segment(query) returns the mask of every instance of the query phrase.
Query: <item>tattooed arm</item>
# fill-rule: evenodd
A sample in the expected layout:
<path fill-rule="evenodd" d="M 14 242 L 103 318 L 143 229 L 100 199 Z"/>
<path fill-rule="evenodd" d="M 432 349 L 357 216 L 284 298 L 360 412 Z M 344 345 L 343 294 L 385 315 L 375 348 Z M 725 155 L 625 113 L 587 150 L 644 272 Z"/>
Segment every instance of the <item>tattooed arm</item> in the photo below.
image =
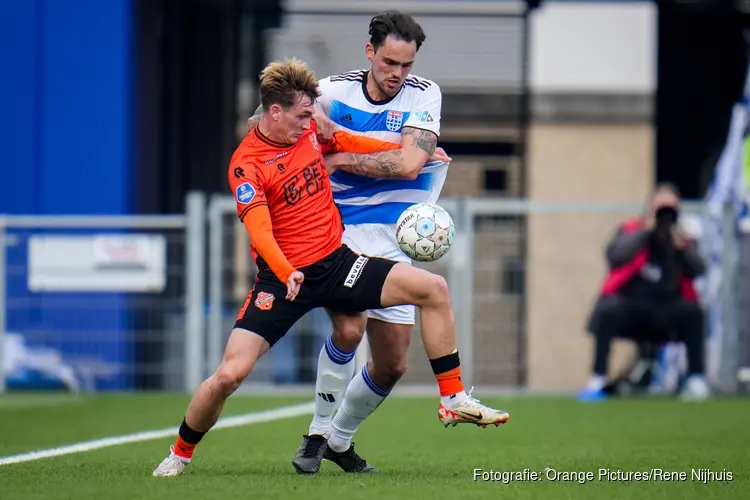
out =
<path fill-rule="evenodd" d="M 326 165 L 331 168 L 369 177 L 382 178 L 391 178 L 414 179 L 418 176 L 423 166 L 431 159 L 450 160 L 439 152 L 436 153 L 437 135 L 430 131 L 413 127 L 404 127 L 402 134 L 402 144 L 401 149 L 364 154 L 351 152 L 345 152 L 332 155 L 326 158 Z M 339 151 L 346 151 L 346 148 L 340 148 Z"/>

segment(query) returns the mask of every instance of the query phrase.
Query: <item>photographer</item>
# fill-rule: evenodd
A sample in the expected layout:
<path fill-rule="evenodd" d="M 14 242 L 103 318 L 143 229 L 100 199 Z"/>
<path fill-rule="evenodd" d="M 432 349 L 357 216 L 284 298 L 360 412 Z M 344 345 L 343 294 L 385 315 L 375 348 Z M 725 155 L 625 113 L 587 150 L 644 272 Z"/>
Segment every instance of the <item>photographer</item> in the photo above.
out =
<path fill-rule="evenodd" d="M 611 341 L 615 337 L 655 343 L 680 340 L 686 346 L 688 361 L 688 377 L 682 394 L 684 399 L 701 399 L 708 396 L 709 390 L 704 375 L 704 314 L 692 283 L 694 278 L 704 273 L 705 265 L 693 241 L 686 236 L 678 225 L 680 201 L 677 189 L 670 184 L 659 184 L 651 194 L 645 214 L 640 218 L 630 220 L 621 225 L 606 250 L 609 272 L 589 323 L 589 331 L 594 334 L 595 344 L 593 378 L 580 396 L 584 399 L 596 399 L 604 395 Z"/>

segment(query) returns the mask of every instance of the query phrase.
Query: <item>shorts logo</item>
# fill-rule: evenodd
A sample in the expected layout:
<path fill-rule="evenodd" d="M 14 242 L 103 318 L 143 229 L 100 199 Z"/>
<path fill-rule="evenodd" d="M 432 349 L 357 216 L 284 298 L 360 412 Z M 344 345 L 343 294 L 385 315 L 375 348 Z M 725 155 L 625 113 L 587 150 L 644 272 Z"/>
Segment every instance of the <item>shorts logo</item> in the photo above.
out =
<path fill-rule="evenodd" d="M 368 260 L 369 259 L 361 254 L 356 260 L 350 269 L 345 281 L 344 284 L 345 287 L 352 288 L 356 283 L 360 277 L 365 266 Z"/>
<path fill-rule="evenodd" d="M 262 311 L 266 311 L 271 309 L 273 305 L 275 297 L 274 295 L 266 292 L 259 292 L 255 301 L 255 306 Z"/>
<path fill-rule="evenodd" d="M 388 110 L 386 117 L 386 126 L 388 130 L 394 132 L 398 132 L 401 128 L 403 121 L 403 112 Z"/>
<path fill-rule="evenodd" d="M 256 194 L 255 190 L 250 183 L 246 182 L 239 185 L 236 190 L 236 197 L 239 203 L 244 204 L 249 204 L 254 198 Z"/>

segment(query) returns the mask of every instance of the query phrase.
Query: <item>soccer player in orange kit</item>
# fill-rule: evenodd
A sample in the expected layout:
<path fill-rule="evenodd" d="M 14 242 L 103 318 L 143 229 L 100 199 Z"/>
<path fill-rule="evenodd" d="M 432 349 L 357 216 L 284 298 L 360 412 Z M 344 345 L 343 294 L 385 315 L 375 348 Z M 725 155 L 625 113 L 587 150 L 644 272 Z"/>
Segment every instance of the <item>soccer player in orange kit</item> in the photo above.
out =
<path fill-rule="evenodd" d="M 229 169 L 229 182 L 236 199 L 238 215 L 249 233 L 252 253 L 259 267 L 256 282 L 239 314 L 226 346 L 223 359 L 213 375 L 201 384 L 190 403 L 171 452 L 152 473 L 159 477 L 181 475 L 190 462 L 196 445 L 217 421 L 226 400 L 250 373 L 258 359 L 283 337 L 294 323 L 312 309 L 323 306 L 335 314 L 360 315 L 367 310 L 403 304 L 419 306 L 423 328 L 429 333 L 425 347 L 441 391 L 463 392 L 455 335 L 454 321 L 447 285 L 442 277 L 403 263 L 358 254 L 342 244 L 343 224 L 335 202 L 322 155 L 341 151 L 371 153 L 401 146 L 337 131 L 329 141 L 319 142 L 316 124 L 312 119 L 315 101 L 321 95 L 316 78 L 303 62 L 292 60 L 268 65 L 261 75 L 260 92 L 264 113 L 258 125 L 250 131 L 233 155 Z M 508 419 L 506 413 L 481 405 L 477 420 L 496 414 L 496 425 Z"/>

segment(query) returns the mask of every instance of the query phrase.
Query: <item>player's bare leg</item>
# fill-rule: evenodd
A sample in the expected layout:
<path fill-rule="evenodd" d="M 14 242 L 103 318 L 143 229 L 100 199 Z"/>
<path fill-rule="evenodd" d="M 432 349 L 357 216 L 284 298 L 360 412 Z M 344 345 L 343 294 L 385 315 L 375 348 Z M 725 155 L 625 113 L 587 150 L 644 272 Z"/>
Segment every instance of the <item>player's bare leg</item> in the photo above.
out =
<path fill-rule="evenodd" d="M 269 348 L 268 342 L 260 336 L 242 329 L 234 329 L 229 338 L 222 361 L 212 376 L 200 385 L 189 404 L 185 417 L 180 427 L 176 442 L 170 449 L 170 453 L 154 471 L 152 476 L 161 477 L 176 476 L 182 474 L 191 460 L 196 445 L 217 421 L 227 398 L 236 390 L 252 370 L 256 362 Z"/>
<path fill-rule="evenodd" d="M 465 393 L 461 378 L 460 365 L 455 336 L 455 323 L 447 284 L 442 277 L 403 263 L 397 263 L 387 276 L 381 294 L 382 307 L 405 304 L 413 304 L 419 307 L 423 342 L 439 386 L 441 398 L 439 409 L 439 419 L 446 426 L 461 423 L 471 423 L 482 426 L 505 423 L 509 418 L 509 413 L 488 407 Z"/>
<path fill-rule="evenodd" d="M 341 407 L 332 422 L 330 436 L 324 458 L 338 464 L 345 472 L 372 472 L 376 470 L 356 453 L 352 441 L 353 436 L 363 422 L 384 400 L 405 372 L 407 367 L 407 354 L 410 343 L 413 325 L 392 323 L 370 318 L 367 325 L 367 331 L 372 357 L 359 373 L 355 375 L 348 387 Z"/>
<path fill-rule="evenodd" d="M 373 318 L 368 319 L 367 328 L 371 357 L 367 365 L 370 377 L 377 386 L 389 391 L 393 388 L 406 372 L 408 363 L 407 355 L 411 340 L 411 336 L 414 325 L 406 324 L 391 323 Z"/>

